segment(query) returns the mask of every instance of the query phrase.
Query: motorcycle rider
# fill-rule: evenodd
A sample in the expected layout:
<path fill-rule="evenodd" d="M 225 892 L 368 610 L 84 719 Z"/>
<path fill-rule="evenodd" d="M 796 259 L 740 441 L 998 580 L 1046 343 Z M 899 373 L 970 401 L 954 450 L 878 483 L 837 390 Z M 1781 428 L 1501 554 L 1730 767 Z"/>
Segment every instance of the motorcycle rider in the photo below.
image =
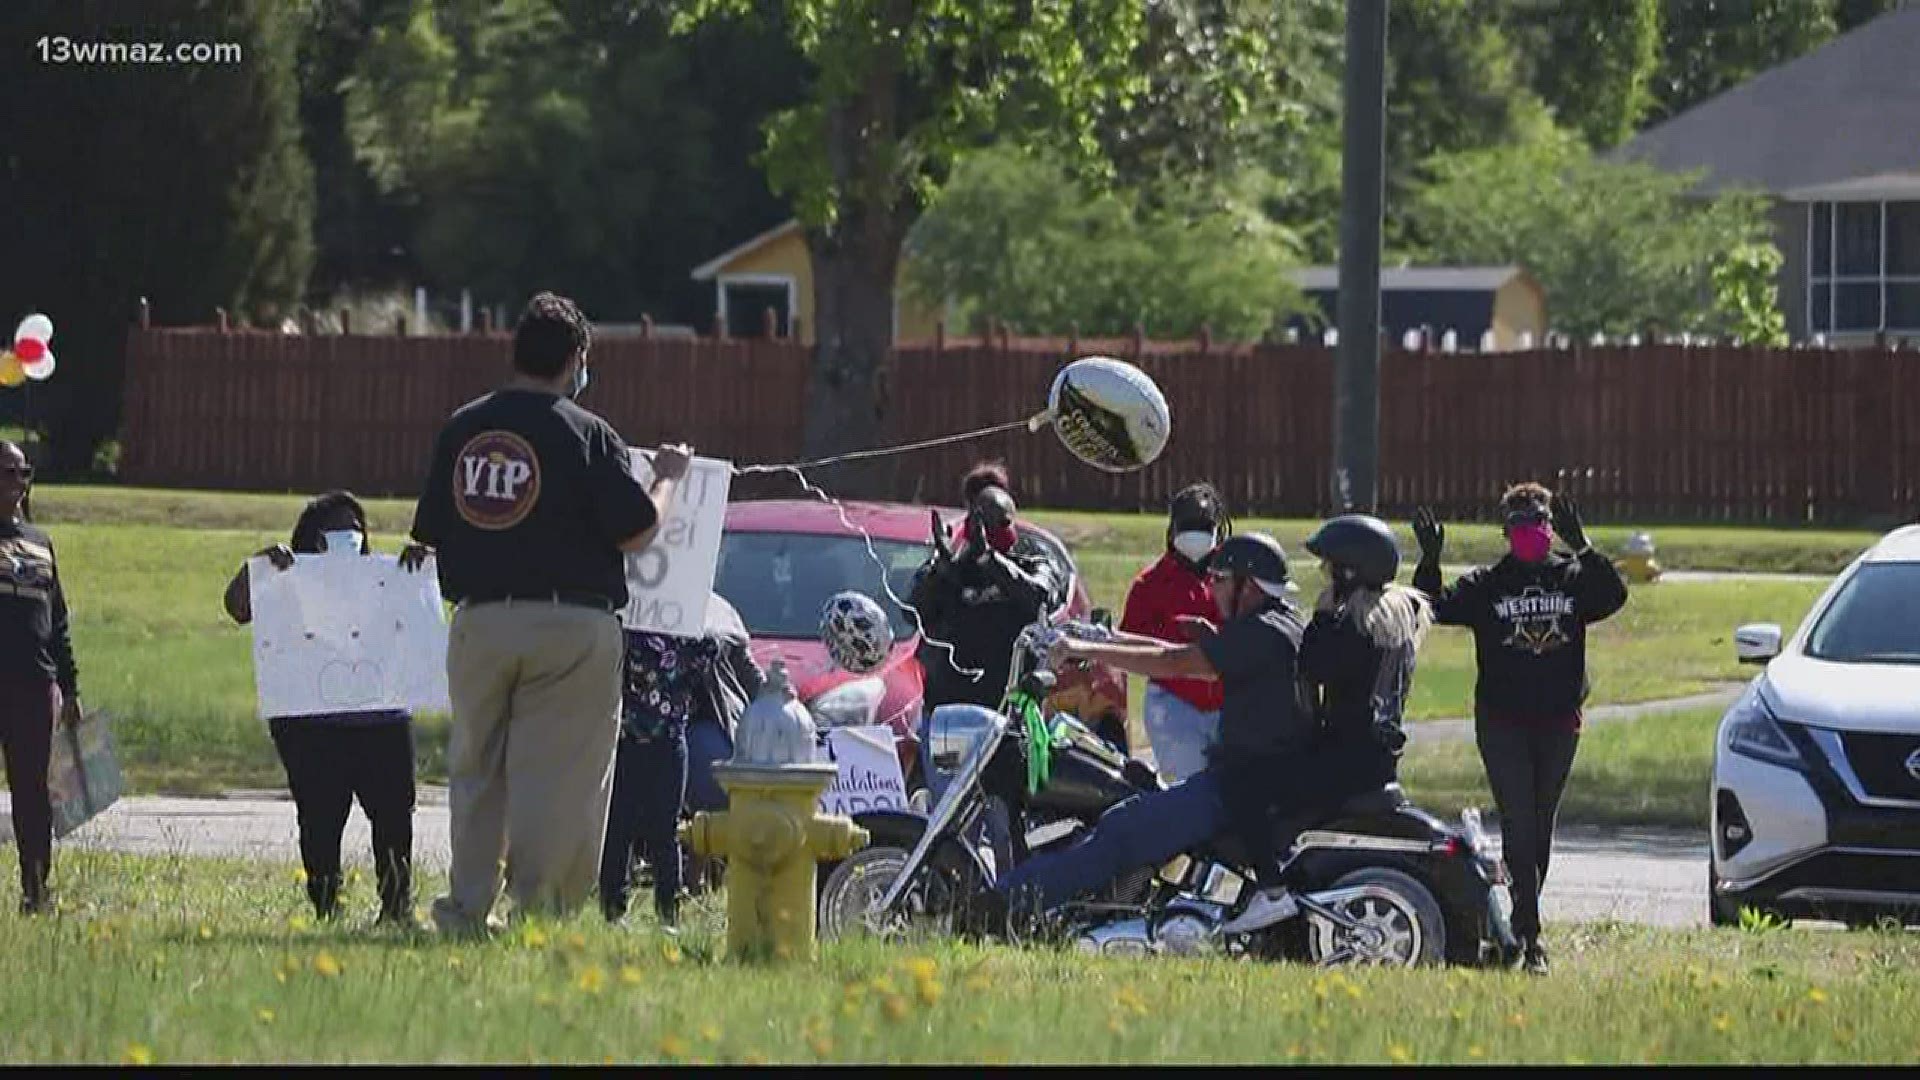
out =
<path fill-rule="evenodd" d="M 1206 840 L 1231 821 L 1248 848 L 1263 889 L 1225 930 L 1236 933 L 1254 931 L 1293 914 L 1293 900 L 1279 886 L 1270 815 L 1274 801 L 1318 795 L 1311 753 L 1316 726 L 1297 677 L 1297 660 L 1306 619 L 1286 598 L 1293 591 L 1284 550 L 1268 535 L 1250 532 L 1226 540 L 1209 564 L 1222 625 L 1218 633 L 1194 644 L 1062 640 L 1054 649 L 1054 665 L 1077 659 L 1105 663 L 1146 678 L 1204 678 L 1222 681 L 1224 694 L 1219 745 L 1207 768 L 1168 788 L 1130 798 L 1105 813 L 1095 828 L 1069 849 L 1033 858 L 1002 877 L 975 902 L 991 922 L 1000 920 L 1014 901 L 1038 911 L 1052 909 L 1137 867 L 1156 865 Z"/>
<path fill-rule="evenodd" d="M 1304 637 L 1300 664 L 1320 721 L 1321 752 L 1326 774 L 1338 778 L 1338 789 L 1327 794 L 1340 799 L 1396 781 L 1398 759 L 1406 741 L 1402 725 L 1405 704 L 1412 685 L 1417 653 L 1434 620 L 1431 604 L 1421 592 L 1393 583 L 1401 561 L 1395 537 L 1386 523 L 1371 515 L 1349 514 L 1328 520 L 1306 542 L 1307 551 L 1319 557 L 1327 579 Z"/>

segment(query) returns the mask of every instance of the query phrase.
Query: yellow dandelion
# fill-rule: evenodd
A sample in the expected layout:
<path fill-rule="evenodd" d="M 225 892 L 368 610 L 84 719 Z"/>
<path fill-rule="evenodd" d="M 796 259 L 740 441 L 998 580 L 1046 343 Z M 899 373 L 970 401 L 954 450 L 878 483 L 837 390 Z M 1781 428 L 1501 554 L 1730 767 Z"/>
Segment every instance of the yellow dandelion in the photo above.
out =
<path fill-rule="evenodd" d="M 122 1063 L 137 1066 L 144 1066 L 151 1065 L 153 1061 L 153 1055 L 151 1049 L 143 1044 L 133 1043 L 127 1046 L 122 1058 Z"/>
<path fill-rule="evenodd" d="M 359 884 L 363 879 L 362 873 L 357 867 L 349 871 L 346 879 L 349 884 Z"/>
<path fill-rule="evenodd" d="M 908 960 L 905 965 L 907 971 L 917 979 L 928 980 L 933 979 L 937 972 L 937 962 L 931 958 L 922 957 Z"/>
<path fill-rule="evenodd" d="M 711 1023 L 706 1023 L 701 1028 L 699 1034 L 702 1039 L 708 1042 L 717 1042 L 721 1036 L 721 1030 L 715 1025 Z"/>
<path fill-rule="evenodd" d="M 907 1000 L 897 995 L 887 995 L 882 1004 L 883 1012 L 889 1020 L 897 1022 L 905 1019 L 909 1012 Z"/>
<path fill-rule="evenodd" d="M 339 976 L 342 971 L 342 967 L 338 960 L 329 953 L 323 951 L 315 956 L 312 961 L 312 968 L 315 973 L 323 977 L 330 978 Z"/>
<path fill-rule="evenodd" d="M 1287 1051 L 1288 1057 L 1299 1057 L 1302 1052 L 1302 1047 L 1298 1044 L 1293 1044 L 1288 1047 Z"/>
<path fill-rule="evenodd" d="M 1828 1001 L 1828 995 L 1821 989 L 1817 987 L 1809 989 L 1806 997 L 1809 1002 L 1816 1004 L 1820 1004 Z"/>
<path fill-rule="evenodd" d="M 1507 1022 L 1509 1026 L 1516 1028 L 1526 1028 L 1527 1020 L 1524 1014 L 1516 1012 L 1508 1017 Z"/>
<path fill-rule="evenodd" d="M 585 948 L 586 942 L 585 936 L 577 932 L 570 935 L 567 941 L 568 946 L 575 950 L 580 950 Z"/>
<path fill-rule="evenodd" d="M 1358 1000 L 1361 996 L 1361 991 L 1357 985 L 1350 983 L 1346 983 L 1342 988 L 1351 999 Z"/>
<path fill-rule="evenodd" d="M 198 929 L 198 935 L 201 940 L 211 940 L 215 934 L 209 925 L 202 924 Z"/>
<path fill-rule="evenodd" d="M 288 974 L 284 971 L 278 971 L 275 973 L 276 981 L 282 984 L 288 983 Z"/>
<path fill-rule="evenodd" d="M 1727 979 L 1719 973 L 1714 973 L 1709 980 L 1709 985 L 1714 989 L 1725 989 L 1728 985 Z"/>
<path fill-rule="evenodd" d="M 258 1008 L 255 1013 L 256 1020 L 260 1023 L 265 1024 L 272 1024 L 276 1017 L 274 1010 L 267 1008 Z"/>
<path fill-rule="evenodd" d="M 867 985 L 877 994 L 886 995 L 894 992 L 894 988 L 891 982 L 884 976 L 877 976 Z"/>
<path fill-rule="evenodd" d="M 288 921 L 288 925 L 291 930 L 295 932 L 304 932 L 310 928 L 311 924 L 309 920 L 303 915 L 294 915 Z"/>
<path fill-rule="evenodd" d="M 943 993 L 943 988 L 938 982 L 931 979 L 919 980 L 916 993 L 924 1005 L 931 1007 L 937 1005 Z"/>
<path fill-rule="evenodd" d="M 447 964 L 449 968 L 458 970 L 463 967 L 464 963 L 463 959 L 457 955 L 450 955 L 447 959 Z"/>
<path fill-rule="evenodd" d="M 688 1044 L 682 1039 L 676 1035 L 668 1034 L 661 1039 L 658 1049 L 661 1056 L 671 1059 L 680 1059 L 685 1057 L 689 1050 Z"/>
<path fill-rule="evenodd" d="M 642 981 L 642 974 L 641 969 L 633 965 L 629 964 L 621 967 L 619 977 L 622 984 L 630 986 L 637 985 Z"/>
<path fill-rule="evenodd" d="M 1712 1025 L 1716 1031 L 1724 1034 L 1731 1030 L 1732 1026 L 1732 1020 L 1727 1014 L 1721 1014 L 1714 1017 Z"/>
<path fill-rule="evenodd" d="M 683 960 L 683 954 L 677 945 L 669 942 L 662 949 L 662 957 L 668 965 L 678 965 Z"/>
<path fill-rule="evenodd" d="M 597 966 L 588 966 L 580 972 L 576 980 L 576 986 L 581 992 L 589 994 L 598 994 L 604 988 L 606 980 L 605 973 Z"/>
<path fill-rule="evenodd" d="M 1470 1059 L 1479 1059 L 1484 1058 L 1485 1054 L 1484 1047 L 1477 1045 L 1471 1045 L 1467 1052 Z"/>
<path fill-rule="evenodd" d="M 1411 1061 L 1412 1055 L 1410 1049 L 1403 1045 L 1395 1044 L 1388 1047 L 1388 1057 L 1393 1061 L 1400 1064 L 1405 1064 Z"/>
<path fill-rule="evenodd" d="M 526 946 L 533 949 L 540 949 L 545 948 L 549 941 L 547 934 L 540 928 L 535 926 L 528 926 L 522 936 L 522 943 Z"/>
<path fill-rule="evenodd" d="M 816 1034 L 808 1037 L 809 1047 L 816 1056 L 823 1057 L 830 1055 L 833 1049 L 833 1043 L 826 1036 Z"/>
<path fill-rule="evenodd" d="M 1452 1020 L 1456 1023 L 1463 1023 L 1467 1018 L 1467 1014 L 1465 1010 L 1456 1008 L 1451 1011 L 1450 1015 Z"/>
<path fill-rule="evenodd" d="M 1107 1028 L 1110 1033 L 1116 1035 L 1122 1034 L 1125 1030 L 1124 1026 L 1117 1017 L 1110 1017 L 1107 1023 Z"/>
<path fill-rule="evenodd" d="M 307 883 L 308 879 L 308 875 L 302 867 L 294 871 L 293 876 L 295 883 L 303 885 Z"/>

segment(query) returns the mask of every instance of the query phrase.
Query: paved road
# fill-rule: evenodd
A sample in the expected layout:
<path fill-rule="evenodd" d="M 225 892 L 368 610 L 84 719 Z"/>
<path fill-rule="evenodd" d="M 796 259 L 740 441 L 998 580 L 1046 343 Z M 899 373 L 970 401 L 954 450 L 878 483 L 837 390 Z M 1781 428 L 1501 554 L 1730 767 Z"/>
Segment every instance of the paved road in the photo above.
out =
<path fill-rule="evenodd" d="M 1650 830 L 1605 830 L 1570 826 L 1560 831 L 1543 913 L 1548 920 L 1610 920 L 1661 926 L 1704 925 L 1706 837 L 1703 833 Z M 136 853 L 244 857 L 294 865 L 298 860 L 294 807 L 290 801 L 264 798 L 194 799 L 163 797 L 134 797 L 123 800 L 69 839 L 68 844 Z M 415 848 L 421 864 L 443 870 L 448 853 L 448 817 L 441 789 L 424 788 L 415 826 Z M 368 867 L 368 824 L 356 808 L 349 822 L 346 846 L 352 860 Z"/>

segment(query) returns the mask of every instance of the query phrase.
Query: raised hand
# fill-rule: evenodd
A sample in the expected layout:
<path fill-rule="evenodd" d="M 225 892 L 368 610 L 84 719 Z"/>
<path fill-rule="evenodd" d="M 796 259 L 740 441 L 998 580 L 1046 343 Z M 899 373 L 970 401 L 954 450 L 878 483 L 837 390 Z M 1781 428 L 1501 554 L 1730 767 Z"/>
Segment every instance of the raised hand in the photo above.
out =
<path fill-rule="evenodd" d="M 1444 528 L 1429 508 L 1423 506 L 1418 509 L 1411 525 L 1417 542 L 1420 548 L 1423 562 L 1438 564 L 1444 548 Z"/>
<path fill-rule="evenodd" d="M 1571 496 L 1561 493 L 1553 497 L 1551 509 L 1551 522 L 1553 530 L 1566 545 L 1577 553 L 1586 549 L 1589 545 L 1577 502 Z"/>
<path fill-rule="evenodd" d="M 403 549 L 398 557 L 398 563 L 400 567 L 409 572 L 418 571 L 424 564 L 425 560 L 433 554 L 432 549 L 417 543 L 409 543 Z"/>
<path fill-rule="evenodd" d="M 930 536 L 937 563 L 943 565 L 953 561 L 953 553 L 947 541 L 947 531 L 938 510 L 931 510 L 931 529 Z"/>
<path fill-rule="evenodd" d="M 683 444 L 670 444 L 659 447 L 653 456 L 652 465 L 656 479 L 678 481 L 684 478 L 688 471 L 693 453 L 692 448 Z"/>
<path fill-rule="evenodd" d="M 256 557 L 266 557 L 276 569 L 283 571 L 290 569 L 294 566 L 295 562 L 294 554 L 286 544 L 282 543 L 272 545 L 257 552 Z"/>

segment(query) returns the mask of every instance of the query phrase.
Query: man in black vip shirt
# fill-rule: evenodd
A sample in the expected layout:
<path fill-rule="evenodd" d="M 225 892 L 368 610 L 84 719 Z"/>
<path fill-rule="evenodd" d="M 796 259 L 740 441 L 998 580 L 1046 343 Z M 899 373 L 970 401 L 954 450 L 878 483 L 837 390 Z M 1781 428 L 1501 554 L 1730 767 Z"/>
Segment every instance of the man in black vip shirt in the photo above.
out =
<path fill-rule="evenodd" d="M 1548 961 L 1539 941 L 1539 895 L 1547 872 L 1554 823 L 1576 751 L 1587 692 L 1586 628 L 1620 611 L 1629 595 L 1615 566 L 1588 542 L 1576 503 L 1533 482 L 1514 486 L 1504 494 L 1500 506 L 1511 553 L 1492 566 L 1472 570 L 1449 587 L 1443 586 L 1441 563 L 1445 533 L 1430 511 L 1421 509 L 1413 527 L 1423 555 L 1412 582 L 1433 600 L 1435 622 L 1473 630 L 1478 671 L 1475 693 L 1476 739 L 1500 815 L 1505 859 L 1512 877 L 1513 930 L 1523 944 L 1527 970 L 1544 975 Z M 1569 556 L 1551 551 L 1555 534 L 1574 553 Z"/>
<path fill-rule="evenodd" d="M 515 331 L 512 376 L 504 387 L 455 411 L 437 439 L 404 561 L 417 565 L 426 550 L 437 554 L 443 593 L 457 605 L 449 638 L 448 673 L 453 722 L 449 759 L 452 856 L 449 893 L 434 902 L 434 919 L 444 932 L 472 932 L 487 927 L 501 886 L 501 859 L 518 909 L 567 913 L 585 901 L 594 884 L 607 819 L 619 715 L 624 638 L 617 613 L 628 602 L 624 555 L 650 545 L 691 457 L 685 446 L 662 447 L 652 459 L 656 478 L 649 492 L 633 475 L 627 446 L 607 422 L 574 402 L 588 382 L 589 323 L 571 300 L 543 292 L 532 298 Z"/>

